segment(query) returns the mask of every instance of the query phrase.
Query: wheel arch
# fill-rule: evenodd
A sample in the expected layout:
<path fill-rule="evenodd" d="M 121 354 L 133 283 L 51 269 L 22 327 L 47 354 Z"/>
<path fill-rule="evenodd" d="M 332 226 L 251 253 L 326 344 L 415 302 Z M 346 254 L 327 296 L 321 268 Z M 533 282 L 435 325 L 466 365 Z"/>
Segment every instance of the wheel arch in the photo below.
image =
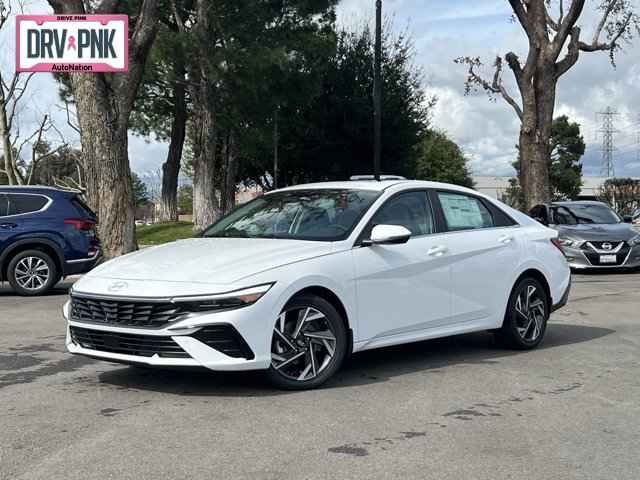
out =
<path fill-rule="evenodd" d="M 348 342 L 349 350 L 346 355 L 352 354 L 353 344 L 353 333 L 348 312 L 343 302 L 335 292 L 325 286 L 315 285 L 311 285 L 303 288 L 294 293 L 290 298 L 289 301 L 295 297 L 307 294 L 317 296 L 329 302 L 339 313 L 344 323 L 348 336 Z"/>
<path fill-rule="evenodd" d="M 514 282 L 511 292 L 512 293 L 515 288 L 520 281 L 525 278 L 533 278 L 540 282 L 544 289 L 548 304 L 550 310 L 553 305 L 553 300 L 552 296 L 549 282 L 547 278 L 544 273 L 540 270 L 535 268 L 528 268 L 521 273 Z"/>
<path fill-rule="evenodd" d="M 21 252 L 28 250 L 38 250 L 50 256 L 55 263 L 59 275 L 64 275 L 64 256 L 59 246 L 51 240 L 43 238 L 31 238 L 15 241 L 0 257 L 0 279 L 5 280 L 8 278 L 8 266 L 12 258 Z"/>

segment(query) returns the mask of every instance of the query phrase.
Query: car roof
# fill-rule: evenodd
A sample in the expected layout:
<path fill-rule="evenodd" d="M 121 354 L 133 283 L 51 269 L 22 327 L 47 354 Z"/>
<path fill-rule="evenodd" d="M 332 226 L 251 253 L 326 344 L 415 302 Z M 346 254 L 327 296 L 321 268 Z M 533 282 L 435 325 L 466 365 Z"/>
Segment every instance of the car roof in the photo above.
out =
<path fill-rule="evenodd" d="M 19 185 L 0 185 L 0 193 L 16 193 L 49 194 L 54 194 L 58 193 L 63 194 L 76 194 L 81 193 L 74 190 L 68 189 L 70 190 L 54 187 L 49 186 Z"/>
<path fill-rule="evenodd" d="M 577 201 L 560 201 L 552 202 L 551 205 L 558 206 L 584 205 L 606 205 L 605 203 L 597 201 L 589 200 L 581 200 Z"/>
<path fill-rule="evenodd" d="M 393 187 L 399 187 L 398 190 L 416 188 L 457 190 L 463 192 L 473 193 L 479 195 L 476 191 L 456 185 L 437 182 L 417 180 L 384 180 L 380 181 L 372 180 L 358 180 L 354 181 L 343 181 L 323 182 L 304 184 L 283 188 L 270 193 L 302 190 L 325 189 L 343 189 L 360 190 L 383 191 Z"/>

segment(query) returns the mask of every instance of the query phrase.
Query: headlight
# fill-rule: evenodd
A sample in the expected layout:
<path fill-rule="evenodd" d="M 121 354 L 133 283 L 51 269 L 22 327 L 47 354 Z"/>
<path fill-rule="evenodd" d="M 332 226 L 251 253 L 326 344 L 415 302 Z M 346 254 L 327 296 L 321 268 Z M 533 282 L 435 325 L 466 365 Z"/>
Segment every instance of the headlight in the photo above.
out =
<path fill-rule="evenodd" d="M 636 235 L 636 236 L 632 238 L 629 242 L 632 246 L 640 245 L 640 235 Z"/>
<path fill-rule="evenodd" d="M 578 240 L 566 237 L 559 237 L 558 239 L 560 244 L 564 247 L 571 247 L 576 248 L 580 246 L 583 242 L 582 240 Z"/>
<path fill-rule="evenodd" d="M 193 312 L 205 312 L 226 310 L 240 308 L 251 305 L 256 302 L 265 294 L 269 291 L 273 284 L 271 283 L 234 291 L 219 294 L 195 296 L 175 297 L 171 299 L 172 303 L 176 303 L 186 310 Z"/>

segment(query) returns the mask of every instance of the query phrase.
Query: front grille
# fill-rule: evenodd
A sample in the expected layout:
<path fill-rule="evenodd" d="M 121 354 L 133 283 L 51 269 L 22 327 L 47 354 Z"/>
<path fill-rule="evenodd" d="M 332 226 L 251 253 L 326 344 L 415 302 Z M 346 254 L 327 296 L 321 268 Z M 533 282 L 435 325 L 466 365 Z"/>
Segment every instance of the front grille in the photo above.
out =
<path fill-rule="evenodd" d="M 591 241 L 585 242 L 582 246 L 583 250 L 593 250 L 592 246 L 599 250 L 606 251 L 604 252 L 610 251 L 614 251 L 619 247 L 621 243 L 623 244 L 622 249 L 626 246 L 626 242 L 614 241 Z"/>
<path fill-rule="evenodd" d="M 582 247 L 585 255 L 590 263 L 594 266 L 620 266 L 624 264 L 630 252 L 631 248 L 626 242 L 613 241 L 611 242 L 604 241 L 602 242 L 587 242 L 600 251 L 596 251 L 590 246 L 585 243 Z M 616 263 L 601 263 L 600 260 L 601 255 L 616 255 Z M 603 244 L 610 244 L 612 248 L 608 249 L 603 248 Z M 622 244 L 621 248 L 616 253 L 615 250 Z"/>
<path fill-rule="evenodd" d="M 214 349 L 228 356 L 236 358 L 243 358 L 250 360 L 254 358 L 254 354 L 244 339 L 233 326 L 224 324 L 219 325 L 209 326 L 203 328 L 191 336 L 194 338 Z"/>
<path fill-rule="evenodd" d="M 71 326 L 70 329 L 71 337 L 74 342 L 84 348 L 105 352 L 123 354 L 146 357 L 151 357 L 155 355 L 166 358 L 191 358 L 171 337 L 159 336 L 154 336 L 102 331 L 94 330 Z"/>
<path fill-rule="evenodd" d="M 169 302 L 150 302 L 127 300 L 112 300 L 100 299 L 78 296 L 71 296 L 71 319 L 76 321 L 121 326 L 128 326 L 140 328 L 161 328 L 170 322 L 174 322 L 182 318 L 186 312 L 182 310 L 180 306 Z"/>

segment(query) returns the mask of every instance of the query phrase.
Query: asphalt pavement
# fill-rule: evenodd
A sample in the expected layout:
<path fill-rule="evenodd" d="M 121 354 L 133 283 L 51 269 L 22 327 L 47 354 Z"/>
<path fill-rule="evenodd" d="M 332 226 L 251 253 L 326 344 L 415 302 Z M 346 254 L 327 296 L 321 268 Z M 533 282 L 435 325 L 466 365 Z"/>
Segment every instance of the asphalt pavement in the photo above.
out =
<path fill-rule="evenodd" d="M 534 352 L 502 351 L 485 332 L 357 354 L 325 389 L 290 393 L 273 390 L 259 374 L 225 374 L 155 371 L 101 362 L 64 353 L 64 324 L 61 314 L 68 283 L 46 297 L 31 300 L 14 296 L 6 287 L 0 290 L 0 479 L 92 480 L 111 479 L 466 479 L 639 479 L 640 469 L 640 274 L 576 274 L 569 306 L 553 315 L 543 346 Z"/>

